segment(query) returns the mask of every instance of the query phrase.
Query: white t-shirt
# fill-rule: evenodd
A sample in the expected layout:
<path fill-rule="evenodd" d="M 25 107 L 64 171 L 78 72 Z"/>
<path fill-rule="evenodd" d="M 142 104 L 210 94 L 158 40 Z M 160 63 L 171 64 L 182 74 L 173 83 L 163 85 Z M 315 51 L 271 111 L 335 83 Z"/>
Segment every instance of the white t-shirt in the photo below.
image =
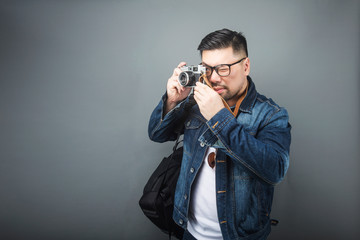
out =
<path fill-rule="evenodd" d="M 215 148 L 210 147 L 207 151 L 201 167 L 192 187 L 190 202 L 190 208 L 188 226 L 188 231 L 197 239 L 215 240 L 219 240 L 223 239 L 218 218 L 216 200 L 215 170 L 215 167 L 211 168 L 208 163 L 208 157 L 211 152 L 216 152 Z"/>

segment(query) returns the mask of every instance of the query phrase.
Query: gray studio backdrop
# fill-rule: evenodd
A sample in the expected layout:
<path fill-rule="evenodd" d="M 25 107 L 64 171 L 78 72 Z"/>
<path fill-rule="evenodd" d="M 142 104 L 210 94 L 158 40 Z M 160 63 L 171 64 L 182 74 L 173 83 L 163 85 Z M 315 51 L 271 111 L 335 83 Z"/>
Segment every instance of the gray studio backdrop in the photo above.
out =
<path fill-rule="evenodd" d="M 270 239 L 358 239 L 360 222 L 359 136 L 359 84 L 360 44 L 359 1 L 351 1 L 119 1 L 4 1 L 0 1 L 0 239 L 168 239 L 141 212 L 138 203 L 144 184 L 162 157 L 170 153 L 172 143 L 160 144 L 151 142 L 147 136 L 147 124 L 151 112 L 165 91 L 167 79 L 180 61 L 196 64 L 201 60 L 196 49 L 200 41 L 207 33 L 225 27 L 243 32 L 247 38 L 251 63 L 251 75 L 259 91 L 288 109 L 292 126 L 291 164 L 286 179 L 276 187 L 272 216 L 280 220 L 280 224 L 273 229 Z"/>

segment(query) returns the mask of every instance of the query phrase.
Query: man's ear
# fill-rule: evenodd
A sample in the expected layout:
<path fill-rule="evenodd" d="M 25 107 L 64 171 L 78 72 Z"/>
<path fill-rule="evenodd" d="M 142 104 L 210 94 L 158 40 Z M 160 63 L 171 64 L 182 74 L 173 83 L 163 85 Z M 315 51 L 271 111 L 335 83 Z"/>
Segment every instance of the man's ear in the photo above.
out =
<path fill-rule="evenodd" d="M 248 57 L 244 60 L 244 70 L 247 77 L 250 73 L 250 61 Z"/>

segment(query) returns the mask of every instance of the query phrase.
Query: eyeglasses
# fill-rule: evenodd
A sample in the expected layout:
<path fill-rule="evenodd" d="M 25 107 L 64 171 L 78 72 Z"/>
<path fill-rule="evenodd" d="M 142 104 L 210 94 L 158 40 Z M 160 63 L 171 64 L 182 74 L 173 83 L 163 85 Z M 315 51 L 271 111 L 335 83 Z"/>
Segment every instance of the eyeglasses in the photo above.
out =
<path fill-rule="evenodd" d="M 236 62 L 231 64 L 222 64 L 212 67 L 208 66 L 204 64 L 203 64 L 206 68 L 206 76 L 209 77 L 212 75 L 214 69 L 218 75 L 224 77 L 230 75 L 231 71 L 231 66 L 241 62 L 248 57 L 245 57 Z"/>

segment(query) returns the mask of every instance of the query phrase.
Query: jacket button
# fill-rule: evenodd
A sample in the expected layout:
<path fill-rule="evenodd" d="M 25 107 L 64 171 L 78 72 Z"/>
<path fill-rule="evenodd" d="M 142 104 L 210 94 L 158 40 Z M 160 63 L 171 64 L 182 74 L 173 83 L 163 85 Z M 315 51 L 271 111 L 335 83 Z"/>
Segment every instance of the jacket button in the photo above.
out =
<path fill-rule="evenodd" d="M 191 168 L 190 171 L 192 173 L 194 173 L 195 169 L 193 168 Z"/>
<path fill-rule="evenodd" d="M 202 141 L 200 144 L 201 147 L 204 147 L 205 145 L 204 141 L 203 143 Z"/>
<path fill-rule="evenodd" d="M 183 220 L 181 218 L 179 221 L 180 226 L 181 225 L 183 224 Z"/>
<path fill-rule="evenodd" d="M 185 193 L 184 197 L 185 201 L 187 199 L 187 195 Z"/>
<path fill-rule="evenodd" d="M 191 119 L 190 121 L 188 121 L 186 125 L 189 127 L 191 123 Z"/>

